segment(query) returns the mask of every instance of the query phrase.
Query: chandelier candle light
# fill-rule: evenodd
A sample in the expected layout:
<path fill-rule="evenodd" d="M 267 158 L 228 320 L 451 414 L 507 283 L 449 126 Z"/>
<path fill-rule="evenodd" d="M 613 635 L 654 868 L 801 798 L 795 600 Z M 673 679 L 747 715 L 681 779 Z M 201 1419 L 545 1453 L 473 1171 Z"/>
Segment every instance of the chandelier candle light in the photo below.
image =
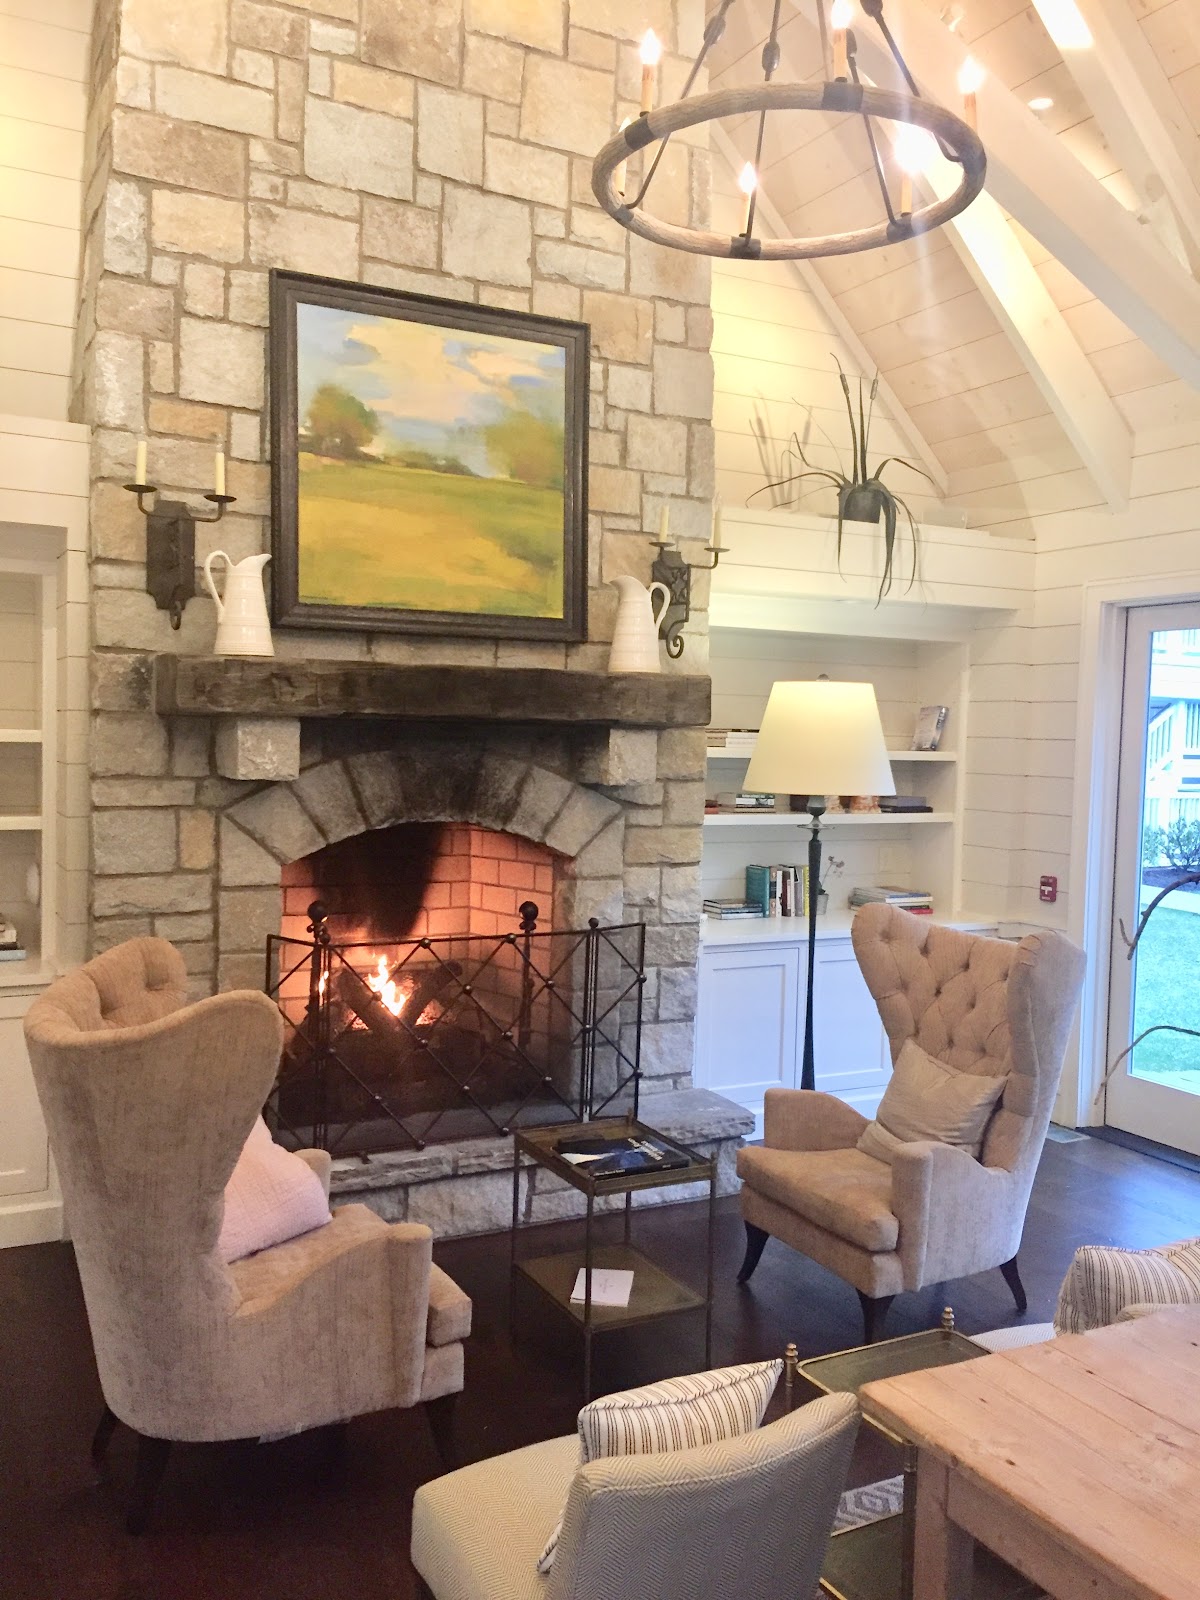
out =
<path fill-rule="evenodd" d="M 962 116 L 923 97 L 883 14 L 885 0 L 860 0 L 862 15 L 875 25 L 899 75 L 896 87 L 881 87 L 860 76 L 853 23 L 857 14 L 852 0 L 796 0 L 814 7 L 822 38 L 830 37 L 829 78 L 817 83 L 774 81 L 784 59 L 779 40 L 782 6 L 776 2 L 761 55 L 762 80 L 745 86 L 693 94 L 711 51 L 723 35 L 732 6 L 751 0 L 718 0 L 704 30 L 702 43 L 676 102 L 654 106 L 662 44 L 651 30 L 642 41 L 641 114 L 619 130 L 594 157 L 592 190 L 603 209 L 627 230 L 668 248 L 709 256 L 772 260 L 819 258 L 881 248 L 938 228 L 962 212 L 982 191 L 988 163 L 977 130 L 977 94 L 984 74 L 970 56 L 964 57 L 958 86 L 964 102 Z M 881 199 L 883 218 L 874 224 L 832 234 L 778 238 L 756 237 L 754 230 L 767 116 L 784 113 L 816 113 L 855 117 L 862 122 Z M 649 210 L 648 202 L 665 149 L 673 136 L 689 128 L 748 115 L 757 119 L 753 153 L 738 181 L 746 200 L 742 231 L 732 236 L 666 221 Z M 962 169 L 955 191 L 913 208 L 911 177 L 896 206 L 880 151 L 879 122 L 924 129 L 946 160 Z M 630 185 L 627 165 L 632 154 L 645 151 L 640 179 Z"/>
<path fill-rule="evenodd" d="M 647 114 L 653 109 L 656 72 L 662 56 L 662 44 L 652 29 L 647 31 L 641 44 L 640 57 L 642 65 L 640 110 L 642 114 Z"/>

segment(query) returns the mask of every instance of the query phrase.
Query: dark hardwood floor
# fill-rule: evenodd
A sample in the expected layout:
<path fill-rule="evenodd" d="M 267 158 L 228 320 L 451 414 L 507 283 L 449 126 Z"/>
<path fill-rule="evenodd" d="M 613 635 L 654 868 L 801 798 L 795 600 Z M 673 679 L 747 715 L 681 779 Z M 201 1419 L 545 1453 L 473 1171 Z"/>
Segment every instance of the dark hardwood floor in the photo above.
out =
<path fill-rule="evenodd" d="M 110 1452 L 110 1476 L 97 1484 L 87 1449 L 102 1406 L 71 1247 L 52 1245 L 0 1251 L 0 1600 L 319 1600 L 412 1600 L 416 1589 L 406 1553 L 413 1489 L 441 1468 L 422 1412 L 381 1414 L 352 1422 L 343 1460 L 331 1469 L 316 1437 L 303 1436 L 276 1443 L 181 1447 L 173 1453 L 154 1528 L 140 1540 L 125 1536 L 121 1517 L 132 1474 L 131 1440 L 119 1431 Z M 476 1459 L 570 1430 L 578 1406 L 579 1344 L 569 1331 L 531 1300 L 518 1303 L 522 1337 L 514 1348 L 507 1327 L 507 1239 L 494 1237 L 445 1243 L 436 1257 L 476 1300 L 476 1330 L 468 1348 L 467 1385 L 458 1410 L 462 1459 Z M 1030 1302 L 1027 1320 L 1047 1320 L 1074 1248 L 1085 1241 L 1145 1246 L 1200 1233 L 1200 1175 L 1091 1139 L 1047 1146 L 1029 1214 L 1020 1262 Z M 792 1338 L 805 1356 L 861 1342 L 859 1308 L 853 1290 L 772 1240 L 749 1287 L 734 1284 L 744 1242 L 736 1201 L 725 1201 L 720 1210 L 713 1364 L 772 1357 Z M 686 1318 L 597 1341 L 598 1392 L 700 1367 L 703 1347 L 698 1318 Z M 1012 1301 L 999 1271 L 895 1301 L 886 1331 L 899 1334 L 932 1325 L 949 1300 L 964 1332 L 981 1331 L 1013 1319 Z M 636 1235 L 699 1284 L 703 1271 L 703 1209 L 691 1206 L 640 1214 Z M 865 1482 L 893 1468 L 868 1447 L 860 1450 L 853 1478 Z M 572 1226 L 542 1229 L 547 1243 L 573 1241 Z"/>

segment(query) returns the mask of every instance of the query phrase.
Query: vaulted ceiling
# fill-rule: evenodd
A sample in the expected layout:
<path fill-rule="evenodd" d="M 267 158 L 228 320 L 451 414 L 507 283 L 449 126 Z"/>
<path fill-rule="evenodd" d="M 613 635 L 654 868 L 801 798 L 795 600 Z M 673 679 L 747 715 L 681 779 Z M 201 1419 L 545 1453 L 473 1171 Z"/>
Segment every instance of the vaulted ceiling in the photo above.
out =
<path fill-rule="evenodd" d="M 979 94 L 979 130 L 990 155 L 987 191 L 962 217 L 941 231 L 885 249 L 798 265 L 795 270 L 826 293 L 832 312 L 889 386 L 892 411 L 912 449 L 938 472 L 946 495 L 978 521 L 1017 493 L 1028 510 L 1051 509 L 1064 473 L 1077 477 L 1080 503 L 1125 508 L 1130 491 L 1134 446 L 1200 429 L 1200 0 L 1065 0 L 902 0 L 885 0 L 885 14 L 924 92 L 950 106 L 961 104 L 954 79 L 968 51 L 988 72 Z M 766 230 L 808 236 L 878 221 L 882 208 L 862 119 L 785 112 L 768 118 L 759 172 Z M 771 10 L 768 0 L 738 0 L 712 62 L 713 88 L 758 81 Z M 782 77 L 815 80 L 824 74 L 813 0 L 782 0 Z M 880 85 L 897 81 L 873 23 L 858 14 L 859 70 Z M 753 158 L 758 118 L 723 125 L 716 149 L 733 164 Z M 917 183 L 936 193 L 939 176 L 931 171 Z"/>

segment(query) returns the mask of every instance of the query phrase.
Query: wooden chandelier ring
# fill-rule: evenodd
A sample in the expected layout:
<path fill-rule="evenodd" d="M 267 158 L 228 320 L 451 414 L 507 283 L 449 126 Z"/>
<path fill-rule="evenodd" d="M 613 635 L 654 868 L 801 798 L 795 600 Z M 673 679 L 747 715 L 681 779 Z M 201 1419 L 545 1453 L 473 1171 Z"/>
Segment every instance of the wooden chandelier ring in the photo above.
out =
<path fill-rule="evenodd" d="M 833 256 L 878 248 L 938 228 L 965 209 L 983 189 L 987 165 L 986 151 L 975 131 L 965 121 L 937 104 L 900 92 L 838 80 L 816 84 L 766 83 L 749 87 L 716 91 L 670 104 L 638 117 L 602 146 L 593 163 L 592 190 L 603 209 L 629 231 L 670 248 L 708 256 L 773 260 Z M 617 168 L 638 150 L 686 128 L 747 113 L 784 110 L 832 112 L 913 124 L 925 129 L 952 149 L 963 170 L 958 190 L 892 223 L 886 219 L 870 228 L 809 238 L 753 239 L 684 227 L 663 221 L 639 207 L 629 207 L 612 182 Z"/>

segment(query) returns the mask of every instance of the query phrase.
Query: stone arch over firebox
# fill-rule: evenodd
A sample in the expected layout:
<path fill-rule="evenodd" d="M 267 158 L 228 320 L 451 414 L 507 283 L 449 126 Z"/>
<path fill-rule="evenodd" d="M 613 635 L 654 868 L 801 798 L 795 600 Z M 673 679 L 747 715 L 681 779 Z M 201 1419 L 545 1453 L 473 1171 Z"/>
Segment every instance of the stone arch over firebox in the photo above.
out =
<path fill-rule="evenodd" d="M 531 759 L 448 744 L 422 745 L 407 749 L 384 750 L 328 759 L 309 767 L 295 780 L 274 783 L 233 802 L 220 813 L 218 840 L 217 976 L 219 989 L 260 984 L 266 936 L 280 930 L 281 867 L 350 836 L 406 822 L 457 822 L 514 834 L 546 846 L 563 858 L 554 913 L 556 927 L 580 926 L 592 915 L 605 922 L 623 919 L 624 811 L 616 801 Z"/>

